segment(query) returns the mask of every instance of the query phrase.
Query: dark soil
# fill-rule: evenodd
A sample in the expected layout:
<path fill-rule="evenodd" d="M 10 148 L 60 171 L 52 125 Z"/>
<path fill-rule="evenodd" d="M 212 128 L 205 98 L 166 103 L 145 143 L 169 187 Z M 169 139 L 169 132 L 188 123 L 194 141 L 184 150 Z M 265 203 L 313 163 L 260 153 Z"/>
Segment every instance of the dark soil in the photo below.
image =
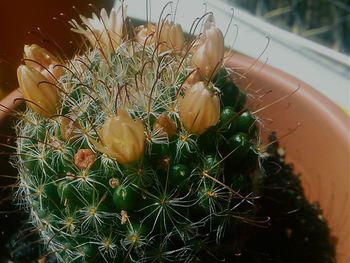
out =
<path fill-rule="evenodd" d="M 264 161 L 262 165 L 266 171 L 266 177 L 263 178 L 263 187 L 259 201 L 258 217 L 262 217 L 266 216 L 270 217 L 270 228 L 256 228 L 239 258 L 236 262 L 263 263 L 267 262 L 280 263 L 327 263 L 336 262 L 335 257 L 335 250 L 327 223 L 322 215 L 322 211 L 317 203 L 310 204 L 305 197 L 299 176 L 293 173 L 293 166 L 285 163 L 284 156 L 278 153 L 280 149 L 277 142 L 269 147 L 269 155 Z M 275 136 L 272 134 L 270 139 L 275 141 Z"/>

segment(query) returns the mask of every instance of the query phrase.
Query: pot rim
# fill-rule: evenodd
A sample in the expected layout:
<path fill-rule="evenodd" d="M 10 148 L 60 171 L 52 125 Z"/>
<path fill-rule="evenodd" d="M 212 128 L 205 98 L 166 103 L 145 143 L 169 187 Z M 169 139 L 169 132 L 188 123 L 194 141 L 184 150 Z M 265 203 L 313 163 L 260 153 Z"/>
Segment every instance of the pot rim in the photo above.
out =
<path fill-rule="evenodd" d="M 20 100 L 24 97 L 19 89 L 19 87 L 11 92 L 1 100 L 0 101 L 0 124 L 7 116 L 8 118 L 11 114 L 11 113 L 15 108 L 23 103 L 23 100 Z"/>

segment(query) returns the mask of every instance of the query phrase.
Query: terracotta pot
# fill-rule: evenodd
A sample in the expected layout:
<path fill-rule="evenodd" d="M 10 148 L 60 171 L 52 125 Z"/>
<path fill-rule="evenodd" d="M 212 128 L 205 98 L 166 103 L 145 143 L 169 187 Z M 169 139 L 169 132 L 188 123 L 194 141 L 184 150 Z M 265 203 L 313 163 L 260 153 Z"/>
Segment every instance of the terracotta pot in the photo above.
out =
<path fill-rule="evenodd" d="M 313 88 L 293 77 L 275 68 L 268 66 L 262 67 L 261 63 L 254 64 L 256 60 L 236 54 L 228 61 L 227 66 L 232 67 L 235 71 L 234 77 L 240 87 L 246 89 L 252 99 L 250 103 L 252 108 L 258 110 L 266 134 L 270 131 L 276 131 L 279 137 L 286 135 L 280 142 L 286 151 L 287 161 L 293 163 L 296 171 L 300 174 L 308 199 L 313 202 L 319 202 L 328 221 L 333 235 L 336 239 L 337 263 L 343 263 L 350 262 L 350 122 L 350 118 L 337 106 Z M 274 104 L 263 109 L 265 105 Z M 287 95 L 288 97 L 278 102 L 282 98 Z M 266 94 L 262 98 L 258 99 L 262 94 Z"/>
<path fill-rule="evenodd" d="M 341 109 L 310 86 L 277 69 L 266 66 L 261 71 L 261 64 L 255 63 L 253 59 L 236 54 L 228 61 L 227 65 L 233 68 L 238 74 L 234 74 L 240 86 L 245 89 L 251 97 L 250 106 L 257 110 L 266 133 L 270 131 L 276 131 L 281 139 L 281 145 L 286 149 L 287 161 L 293 163 L 296 171 L 302 174 L 302 181 L 309 200 L 319 202 L 332 230 L 332 235 L 336 238 L 337 258 L 339 263 L 349 262 L 350 258 L 350 201 L 349 193 L 350 189 L 349 157 L 350 135 L 350 120 Z M 14 108 L 13 99 L 19 96 L 19 92 L 11 94 L 0 103 Z M 0 111 L 0 122 L 4 117 L 4 113 Z M 286 95 L 290 95 L 282 100 L 278 100 Z M 258 99 L 262 94 L 266 94 L 262 98 Z M 263 107 L 272 103 L 269 107 Z M 3 131 L 3 123 L 0 127 Z"/>

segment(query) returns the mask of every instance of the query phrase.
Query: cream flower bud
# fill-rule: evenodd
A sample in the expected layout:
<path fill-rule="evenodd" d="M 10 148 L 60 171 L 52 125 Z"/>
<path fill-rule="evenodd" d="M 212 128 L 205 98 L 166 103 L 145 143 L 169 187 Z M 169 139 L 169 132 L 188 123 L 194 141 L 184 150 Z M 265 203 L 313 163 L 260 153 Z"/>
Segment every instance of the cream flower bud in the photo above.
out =
<path fill-rule="evenodd" d="M 58 105 L 59 99 L 59 95 L 57 89 L 54 85 L 47 83 L 47 78 L 39 72 L 32 68 L 26 65 L 20 65 L 17 70 L 17 75 L 20 88 L 23 93 L 23 97 L 28 100 L 27 105 L 29 107 L 34 111 L 39 113 L 46 117 L 50 117 L 51 115 L 56 113 Z"/>
<path fill-rule="evenodd" d="M 134 120 L 130 117 L 126 111 L 119 109 L 117 116 L 108 118 L 103 125 L 99 133 L 99 134 L 103 147 L 99 150 L 116 159 L 119 163 L 124 164 L 131 163 L 140 159 L 144 153 L 144 145 L 145 141 L 144 126 L 141 120 Z"/>
<path fill-rule="evenodd" d="M 204 33 L 202 37 L 199 41 L 199 45 L 197 46 L 195 51 L 192 57 L 192 63 L 193 67 L 197 68 L 199 72 L 203 79 L 207 80 L 211 77 L 215 75 L 216 72 L 220 67 L 222 63 L 224 55 L 224 40 L 222 32 L 215 25 L 214 18 L 211 14 L 207 20 L 204 27 Z"/>
<path fill-rule="evenodd" d="M 42 74 L 50 81 L 55 81 L 55 78 L 59 78 L 60 77 L 62 73 L 62 68 L 55 65 L 59 65 L 59 61 L 55 56 L 45 49 L 35 44 L 31 44 L 33 45 L 25 45 L 24 48 L 24 58 L 30 60 L 25 60 L 25 64 L 30 67 L 38 71 Z M 34 61 L 29 61 L 32 60 Z"/>
<path fill-rule="evenodd" d="M 185 40 L 183 31 L 181 25 L 173 23 L 174 22 L 165 21 L 158 26 L 157 31 L 157 40 L 159 44 L 159 48 L 160 52 L 165 52 L 163 51 L 171 50 L 175 52 L 179 52 L 180 51 L 184 48 Z"/>
<path fill-rule="evenodd" d="M 185 95 L 180 101 L 179 106 L 179 110 L 180 118 L 186 130 L 191 133 L 199 135 L 203 133 L 207 129 L 212 126 L 216 125 L 219 120 L 220 114 L 220 101 L 218 95 L 210 91 L 203 82 L 198 82 L 191 86 L 185 91 Z"/>
<path fill-rule="evenodd" d="M 149 23 L 145 26 L 142 25 L 136 28 L 135 37 L 136 41 L 142 45 L 149 46 L 155 43 L 155 36 L 156 26 L 153 24 Z"/>

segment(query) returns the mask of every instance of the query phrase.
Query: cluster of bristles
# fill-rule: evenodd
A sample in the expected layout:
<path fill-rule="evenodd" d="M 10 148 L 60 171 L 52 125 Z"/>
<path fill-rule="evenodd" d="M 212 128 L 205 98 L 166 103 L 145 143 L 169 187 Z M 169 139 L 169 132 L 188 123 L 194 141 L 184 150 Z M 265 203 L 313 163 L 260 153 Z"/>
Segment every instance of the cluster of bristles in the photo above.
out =
<path fill-rule="evenodd" d="M 215 25 L 212 14 L 207 15 L 202 34 L 186 43 L 181 27 L 173 22 L 163 20 L 157 25 L 149 24 L 127 31 L 126 8 L 122 7 L 108 15 L 102 9 L 100 18 L 94 14 L 92 20 L 81 17 L 83 24 L 72 21 L 73 29 L 89 40 L 90 49 L 68 61 L 60 61 L 49 52 L 35 45 L 25 47 L 25 65 L 18 67 L 18 78 L 28 109 L 19 121 L 16 128 L 18 137 L 16 166 L 20 174 L 19 194 L 50 253 L 54 253 L 59 262 L 168 262 L 190 262 L 232 257 L 240 245 L 238 232 L 243 222 L 254 221 L 254 203 L 259 187 L 259 177 L 256 116 L 244 107 L 247 96 L 231 81 L 229 72 L 223 67 L 224 53 L 224 41 L 222 33 Z"/>

